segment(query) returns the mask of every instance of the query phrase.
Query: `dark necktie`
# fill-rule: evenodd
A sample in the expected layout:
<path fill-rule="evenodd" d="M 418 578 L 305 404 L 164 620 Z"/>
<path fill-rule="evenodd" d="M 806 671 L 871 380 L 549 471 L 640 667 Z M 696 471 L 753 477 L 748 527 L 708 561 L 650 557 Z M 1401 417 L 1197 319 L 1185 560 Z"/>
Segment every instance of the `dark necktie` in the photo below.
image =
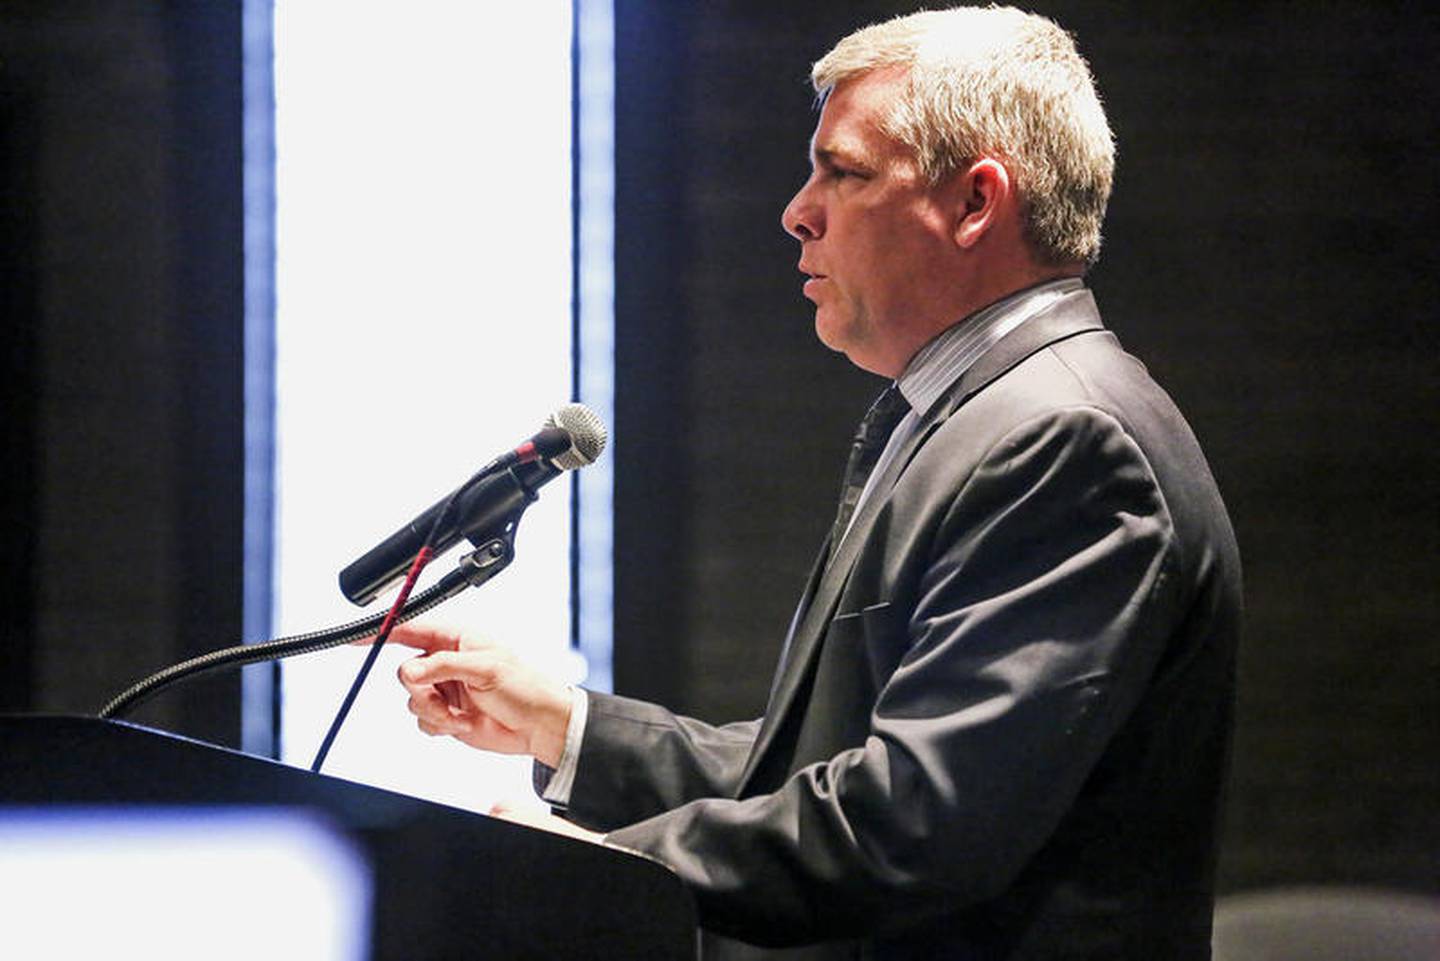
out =
<path fill-rule="evenodd" d="M 911 408 L 896 385 L 892 384 L 878 398 L 864 417 L 854 438 L 846 470 L 839 508 L 831 536 L 831 554 L 836 550 L 844 534 L 868 479 L 894 428 Z"/>

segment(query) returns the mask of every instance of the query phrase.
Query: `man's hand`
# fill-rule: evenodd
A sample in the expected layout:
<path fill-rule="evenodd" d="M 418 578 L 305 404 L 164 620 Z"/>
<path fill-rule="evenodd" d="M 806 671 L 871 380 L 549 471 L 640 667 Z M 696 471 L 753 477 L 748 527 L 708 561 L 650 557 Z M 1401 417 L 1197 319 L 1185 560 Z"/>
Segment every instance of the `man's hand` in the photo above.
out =
<path fill-rule="evenodd" d="M 487 642 L 469 639 L 454 632 L 418 625 L 399 625 L 390 636 L 390 641 L 421 650 L 422 654 L 401 664 L 397 677 L 410 694 L 409 709 L 417 717 L 419 729 L 430 735 L 450 735 L 475 748 L 509 754 L 527 754 L 552 767 L 559 763 L 571 709 L 571 698 L 565 686 L 541 675 L 519 661 L 508 649 Z"/>

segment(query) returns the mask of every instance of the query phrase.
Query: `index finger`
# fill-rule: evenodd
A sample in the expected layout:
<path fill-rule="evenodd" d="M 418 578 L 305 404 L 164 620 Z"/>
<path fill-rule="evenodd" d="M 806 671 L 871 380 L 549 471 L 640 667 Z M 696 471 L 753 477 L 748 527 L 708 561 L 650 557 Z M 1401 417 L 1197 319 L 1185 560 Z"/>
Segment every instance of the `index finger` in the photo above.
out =
<path fill-rule="evenodd" d="M 431 653 L 439 651 L 457 651 L 460 645 L 460 635 L 455 631 L 422 624 L 401 624 L 394 627 L 388 639 L 389 642 Z M 365 639 L 362 643 L 370 643 L 373 637 Z"/>

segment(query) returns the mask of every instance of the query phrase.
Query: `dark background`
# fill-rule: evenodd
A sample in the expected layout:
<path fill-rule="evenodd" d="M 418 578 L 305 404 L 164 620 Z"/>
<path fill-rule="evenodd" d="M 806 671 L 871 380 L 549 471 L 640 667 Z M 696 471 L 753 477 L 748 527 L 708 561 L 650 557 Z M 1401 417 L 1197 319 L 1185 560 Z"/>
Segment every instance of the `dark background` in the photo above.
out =
<path fill-rule="evenodd" d="M 1233 515 L 1246 565 L 1248 617 L 1222 883 L 1228 891 L 1275 883 L 1358 882 L 1440 892 L 1440 751 L 1436 369 L 1440 17 L 1417 4 L 1118 4 L 1037 3 L 1076 34 L 1097 75 L 1120 146 L 1104 259 L 1090 278 L 1108 322 L 1174 395 L 1200 435 Z M 0 609 L 0 711 L 91 712 L 136 676 L 240 636 L 243 477 L 240 14 L 238 3 L 0 2 L 0 299 L 4 320 L 4 575 Z M 806 174 L 805 143 L 813 124 L 807 65 L 858 24 L 914 8 L 898 3 L 617 1 L 617 436 L 617 687 L 719 722 L 759 712 L 789 614 L 827 522 L 851 428 L 882 384 L 816 344 L 779 211 Z M 238 684 L 232 676 L 179 689 L 140 711 L 136 719 L 204 739 L 238 743 Z"/>

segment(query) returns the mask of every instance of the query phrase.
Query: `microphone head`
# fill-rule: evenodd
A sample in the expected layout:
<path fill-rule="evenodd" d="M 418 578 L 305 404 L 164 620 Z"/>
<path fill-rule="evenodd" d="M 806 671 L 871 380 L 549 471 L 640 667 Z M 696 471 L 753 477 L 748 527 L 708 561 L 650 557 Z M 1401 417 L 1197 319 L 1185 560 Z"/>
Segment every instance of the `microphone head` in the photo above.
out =
<path fill-rule="evenodd" d="M 570 448 L 548 459 L 554 466 L 562 470 L 572 470 L 592 464 L 604 450 L 607 440 L 607 431 L 599 416 L 587 406 L 577 403 L 561 406 L 544 421 L 547 428 L 558 428 L 569 434 Z"/>

